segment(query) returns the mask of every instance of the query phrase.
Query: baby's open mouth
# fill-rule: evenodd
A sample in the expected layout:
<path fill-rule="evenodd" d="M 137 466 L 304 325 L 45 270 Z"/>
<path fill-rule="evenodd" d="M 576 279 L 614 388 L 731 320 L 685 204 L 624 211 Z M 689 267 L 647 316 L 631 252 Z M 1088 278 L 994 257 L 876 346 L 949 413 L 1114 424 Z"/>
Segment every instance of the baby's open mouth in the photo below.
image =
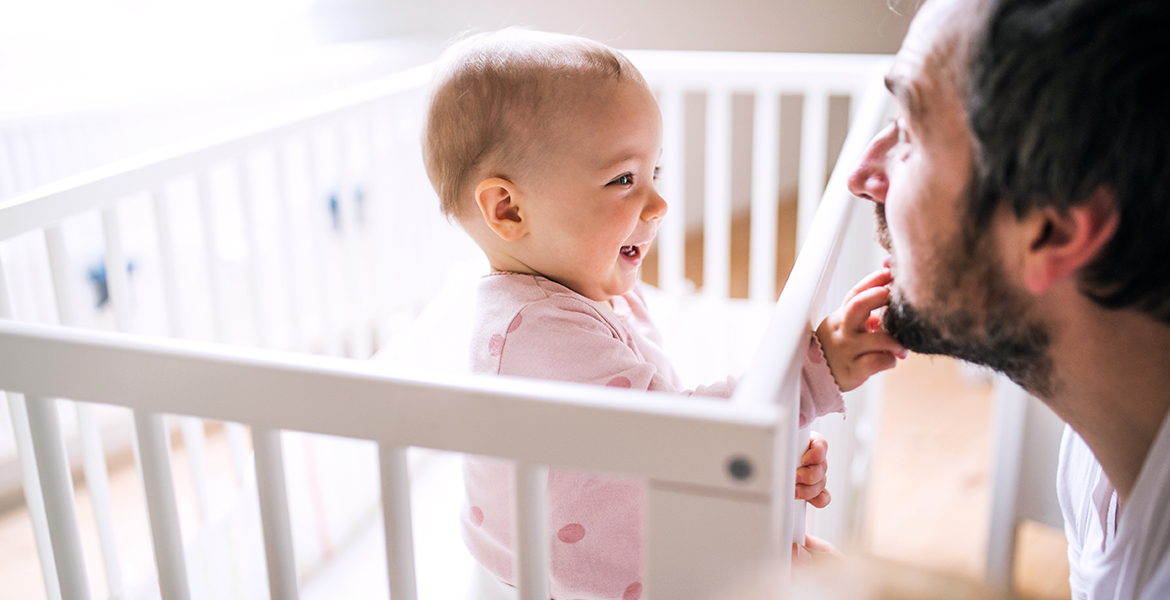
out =
<path fill-rule="evenodd" d="M 640 255 L 640 247 L 633 245 L 623 246 L 620 251 L 622 255 L 631 258 L 638 258 Z"/>

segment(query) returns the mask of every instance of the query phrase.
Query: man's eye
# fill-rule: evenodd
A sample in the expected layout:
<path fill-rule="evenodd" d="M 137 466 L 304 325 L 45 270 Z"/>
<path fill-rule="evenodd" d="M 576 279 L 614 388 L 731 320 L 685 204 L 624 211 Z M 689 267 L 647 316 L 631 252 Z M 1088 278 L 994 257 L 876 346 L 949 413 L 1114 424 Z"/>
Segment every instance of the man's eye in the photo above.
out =
<path fill-rule="evenodd" d="M 610 182 L 610 185 L 632 185 L 634 182 L 634 178 L 632 174 L 627 173 L 620 176 L 614 180 Z"/>

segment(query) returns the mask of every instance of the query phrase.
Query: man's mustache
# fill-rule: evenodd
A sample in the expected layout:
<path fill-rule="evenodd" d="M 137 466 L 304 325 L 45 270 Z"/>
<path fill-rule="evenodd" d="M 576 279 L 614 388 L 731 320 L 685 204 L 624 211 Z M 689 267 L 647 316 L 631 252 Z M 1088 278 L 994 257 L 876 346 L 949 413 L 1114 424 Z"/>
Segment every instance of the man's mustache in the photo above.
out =
<path fill-rule="evenodd" d="M 884 203 L 874 202 L 875 218 L 875 240 L 888 252 L 892 252 L 892 245 L 884 208 Z"/>

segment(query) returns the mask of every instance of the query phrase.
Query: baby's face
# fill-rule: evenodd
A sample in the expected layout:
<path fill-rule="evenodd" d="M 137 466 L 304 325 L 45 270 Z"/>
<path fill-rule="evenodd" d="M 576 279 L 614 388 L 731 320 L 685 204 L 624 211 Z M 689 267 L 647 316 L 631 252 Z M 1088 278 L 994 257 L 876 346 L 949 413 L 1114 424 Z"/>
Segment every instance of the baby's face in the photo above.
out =
<path fill-rule="evenodd" d="M 560 123 L 554 155 L 543 158 L 543 166 L 517 184 L 526 197 L 525 212 L 529 235 L 528 267 L 594 300 L 605 301 L 629 291 L 637 282 L 639 268 L 668 206 L 656 189 L 656 170 L 661 151 L 661 116 L 654 97 L 643 87 L 625 82 L 595 92 Z"/>

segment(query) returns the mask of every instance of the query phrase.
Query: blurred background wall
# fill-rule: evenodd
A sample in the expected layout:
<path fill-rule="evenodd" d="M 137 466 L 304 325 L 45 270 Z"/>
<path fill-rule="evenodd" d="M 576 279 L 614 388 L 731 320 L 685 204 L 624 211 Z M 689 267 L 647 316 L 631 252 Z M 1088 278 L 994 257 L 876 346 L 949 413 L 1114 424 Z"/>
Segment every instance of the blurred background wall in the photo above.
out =
<path fill-rule="evenodd" d="M 562 0 L 435 0 L 424 2 L 414 0 L 320 0 L 309 10 L 321 35 L 332 40 L 370 39 L 403 35 L 436 35 L 443 39 L 465 30 L 485 30 L 520 24 L 552 31 L 577 34 L 606 42 L 621 49 L 652 49 L 862 53 L 894 53 L 898 47 L 918 0 L 594 0 L 590 2 Z"/>

